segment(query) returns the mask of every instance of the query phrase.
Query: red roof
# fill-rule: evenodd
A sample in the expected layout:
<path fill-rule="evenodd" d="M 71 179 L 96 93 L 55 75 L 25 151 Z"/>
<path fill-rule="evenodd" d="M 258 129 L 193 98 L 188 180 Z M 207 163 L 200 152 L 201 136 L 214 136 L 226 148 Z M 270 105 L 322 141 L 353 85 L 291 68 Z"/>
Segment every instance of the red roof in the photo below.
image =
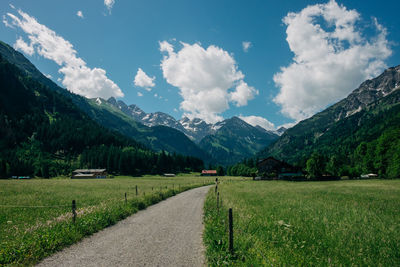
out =
<path fill-rule="evenodd" d="M 217 174 L 217 171 L 215 170 L 202 170 L 202 174 Z"/>

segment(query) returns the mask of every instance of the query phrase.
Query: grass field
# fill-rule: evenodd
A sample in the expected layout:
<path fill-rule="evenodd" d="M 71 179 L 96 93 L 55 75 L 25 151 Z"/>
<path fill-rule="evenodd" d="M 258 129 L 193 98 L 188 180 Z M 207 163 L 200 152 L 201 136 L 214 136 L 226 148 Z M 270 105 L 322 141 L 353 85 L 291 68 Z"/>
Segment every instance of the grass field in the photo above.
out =
<path fill-rule="evenodd" d="M 181 191 L 213 182 L 213 178 L 196 177 L 192 175 L 169 178 L 157 176 L 147 176 L 138 178 L 128 177 L 118 177 L 111 179 L 82 180 L 62 178 L 56 179 L 8 180 L 0 180 L 0 265 L 30 265 L 64 247 L 74 243 L 86 236 L 115 223 L 133 213 L 150 205 L 158 202 Z M 72 215 L 71 208 L 72 200 L 76 200 L 77 206 L 77 219 L 75 224 L 72 223 Z M 125 193 L 127 193 L 127 205 L 125 201 Z M 136 195 L 136 185 L 138 189 L 138 195 Z"/>
<path fill-rule="evenodd" d="M 213 189 L 207 196 L 205 207 L 205 231 L 204 238 L 207 249 L 208 264 L 212 266 L 230 265 L 243 266 L 315 266 L 400 266 L 400 180 L 356 180 L 325 182 L 250 181 L 224 182 L 219 185 L 220 198 L 222 199 L 222 209 L 218 212 L 216 208 L 216 197 Z M 235 252 L 233 256 L 228 253 L 227 208 L 233 208 L 234 228 L 234 246 Z"/>

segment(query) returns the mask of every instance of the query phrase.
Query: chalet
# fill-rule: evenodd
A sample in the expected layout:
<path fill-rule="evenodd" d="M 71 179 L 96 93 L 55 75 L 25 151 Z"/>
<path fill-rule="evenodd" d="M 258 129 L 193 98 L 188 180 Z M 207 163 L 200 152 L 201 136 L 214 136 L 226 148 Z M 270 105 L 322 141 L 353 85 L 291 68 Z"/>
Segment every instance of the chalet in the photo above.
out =
<path fill-rule="evenodd" d="M 101 178 L 107 178 L 107 174 L 106 169 L 78 169 L 74 171 L 73 170 L 71 178 L 79 179 L 96 178 L 100 179 Z"/>
<path fill-rule="evenodd" d="M 261 177 L 273 179 L 290 179 L 293 177 L 299 177 L 303 176 L 303 175 L 300 169 L 285 162 L 276 159 L 272 157 L 271 157 L 266 158 L 261 160 L 257 163 L 258 173 Z"/>
<path fill-rule="evenodd" d="M 215 170 L 202 170 L 201 175 L 202 176 L 217 176 L 217 171 Z"/>

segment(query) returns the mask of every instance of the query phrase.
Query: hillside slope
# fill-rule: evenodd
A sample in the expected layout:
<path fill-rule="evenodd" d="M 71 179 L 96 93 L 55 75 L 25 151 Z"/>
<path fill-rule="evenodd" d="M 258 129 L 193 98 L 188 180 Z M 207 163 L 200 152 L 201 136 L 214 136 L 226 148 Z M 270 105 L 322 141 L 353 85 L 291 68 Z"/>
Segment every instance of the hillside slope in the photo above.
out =
<path fill-rule="evenodd" d="M 341 165 L 346 165 L 344 161 L 353 167 L 357 167 L 359 172 L 385 172 L 386 170 L 377 166 L 382 163 L 388 167 L 387 159 L 381 158 L 388 156 L 389 149 L 395 149 L 391 152 L 393 160 L 400 156 L 396 150 L 400 140 L 400 66 L 388 69 L 376 78 L 363 83 L 346 98 L 334 105 L 289 129 L 275 142 L 261 152 L 258 156 L 273 156 L 287 161 L 305 166 L 306 161 L 315 150 L 328 160 L 334 156 L 342 161 Z M 360 163 L 364 155 L 367 159 L 367 150 L 368 145 L 370 150 L 368 157 L 374 157 L 376 162 Z M 361 148 L 363 155 L 356 155 Z M 378 162 L 380 158 L 387 163 Z"/>
<path fill-rule="evenodd" d="M 144 144 L 155 151 L 160 151 L 164 150 L 170 153 L 174 153 L 197 157 L 204 159 L 209 159 L 209 156 L 188 138 L 178 130 L 172 129 L 165 127 L 148 127 L 136 121 L 119 110 L 109 105 L 98 105 L 95 101 L 72 93 L 60 87 L 46 77 L 27 59 L 20 53 L 8 45 L 0 41 L 0 54 L 5 59 L 16 66 L 26 75 L 46 86 L 67 97 L 83 111 L 95 121 L 107 128 L 115 130 Z"/>

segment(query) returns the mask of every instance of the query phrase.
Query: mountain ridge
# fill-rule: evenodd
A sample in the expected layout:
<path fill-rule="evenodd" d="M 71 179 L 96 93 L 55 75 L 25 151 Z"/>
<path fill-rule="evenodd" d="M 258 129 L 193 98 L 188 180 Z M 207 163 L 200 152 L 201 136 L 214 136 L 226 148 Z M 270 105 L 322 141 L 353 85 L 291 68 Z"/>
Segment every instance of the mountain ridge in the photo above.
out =
<path fill-rule="evenodd" d="M 200 158 L 209 160 L 209 156 L 188 138 L 177 130 L 161 127 L 151 128 L 135 121 L 121 112 L 99 105 L 96 102 L 97 99 L 93 100 L 77 95 L 65 89 L 60 87 L 41 73 L 24 55 L 17 51 L 7 44 L 0 41 L 0 54 L 7 60 L 29 76 L 53 90 L 71 99 L 73 103 L 96 122 L 105 127 L 119 132 L 138 141 L 143 144 L 156 151 L 166 150 L 170 153 L 176 153 L 184 155 L 196 156 Z"/>
<path fill-rule="evenodd" d="M 326 157 L 337 156 L 343 158 L 350 158 L 347 160 L 351 163 L 354 152 L 361 143 L 376 143 L 379 138 L 394 129 L 400 125 L 398 110 L 400 110 L 400 65 L 386 69 L 382 74 L 373 79 L 367 80 L 362 83 L 345 98 L 308 119 L 302 121 L 293 127 L 289 129 L 277 140 L 258 154 L 260 156 L 273 156 L 288 162 L 305 166 L 305 162 L 315 150 Z M 371 172 L 377 169 L 368 169 Z"/>

